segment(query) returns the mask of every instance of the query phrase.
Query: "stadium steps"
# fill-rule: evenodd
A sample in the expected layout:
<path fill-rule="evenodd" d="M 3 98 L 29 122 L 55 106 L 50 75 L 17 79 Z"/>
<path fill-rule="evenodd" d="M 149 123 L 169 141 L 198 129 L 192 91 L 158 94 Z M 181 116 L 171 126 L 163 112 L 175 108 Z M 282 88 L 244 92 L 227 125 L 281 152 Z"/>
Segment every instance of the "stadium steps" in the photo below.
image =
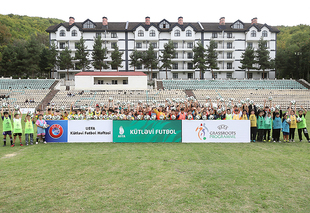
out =
<path fill-rule="evenodd" d="M 51 85 L 49 89 L 52 90 L 54 90 L 55 86 L 59 83 L 59 80 L 55 80 L 55 82 Z"/>
<path fill-rule="evenodd" d="M 40 109 L 45 110 L 49 102 L 50 103 L 51 101 L 54 97 L 60 90 L 50 90 L 50 91 L 45 97 L 39 104 L 37 107 L 37 109 Z"/>
<path fill-rule="evenodd" d="M 196 97 L 193 91 L 194 90 L 186 90 L 184 91 L 188 97 L 189 97 L 193 96 L 196 100 Z"/>
<path fill-rule="evenodd" d="M 161 81 L 157 81 L 157 88 L 158 90 L 161 89 L 163 90 L 164 89 L 163 84 L 163 82 Z"/>
<path fill-rule="evenodd" d="M 308 89 L 310 89 L 310 85 L 307 81 L 303 79 L 298 79 L 300 80 L 296 80 L 297 82 L 301 84 Z"/>

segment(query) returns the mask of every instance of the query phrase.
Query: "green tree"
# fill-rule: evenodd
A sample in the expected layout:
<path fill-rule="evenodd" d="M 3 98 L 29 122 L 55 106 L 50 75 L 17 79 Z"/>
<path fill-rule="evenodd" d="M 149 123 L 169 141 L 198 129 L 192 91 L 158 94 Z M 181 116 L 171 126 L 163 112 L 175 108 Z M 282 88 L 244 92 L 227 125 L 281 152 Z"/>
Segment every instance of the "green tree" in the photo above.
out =
<path fill-rule="evenodd" d="M 203 46 L 201 42 L 198 42 L 193 48 L 192 50 L 194 54 L 193 59 L 192 61 L 195 69 L 199 69 L 200 71 L 200 77 L 202 80 L 205 69 L 207 69 L 206 53 L 206 49 Z"/>
<path fill-rule="evenodd" d="M 36 35 L 32 35 L 30 39 L 27 43 L 26 46 L 27 53 L 26 64 L 30 74 L 31 71 L 31 77 L 34 78 L 36 72 L 37 74 L 40 69 L 39 65 L 40 61 L 40 56 L 42 49 L 43 46 L 37 40 L 35 36 Z"/>
<path fill-rule="evenodd" d="M 270 55 L 270 53 L 267 48 L 267 41 L 263 40 L 263 38 L 261 38 L 258 43 L 258 49 L 256 51 L 257 64 L 259 65 L 259 70 L 263 70 L 263 78 L 262 76 L 263 80 L 265 76 L 265 71 L 266 69 L 270 69 L 272 68 L 272 64 L 270 60 L 271 60 L 269 53 Z"/>
<path fill-rule="evenodd" d="M 142 64 L 142 52 L 135 50 L 130 54 L 130 58 L 131 60 L 130 65 L 134 67 L 134 71 L 136 71 L 135 69 Z"/>
<path fill-rule="evenodd" d="M 113 69 L 117 69 L 117 71 L 119 71 L 119 67 L 124 67 L 120 64 L 122 64 L 122 56 L 124 53 L 119 51 L 119 47 L 116 45 L 114 45 L 113 48 L 114 49 L 111 53 L 111 60 L 113 61 L 109 62 L 112 68 Z"/>
<path fill-rule="evenodd" d="M 77 49 L 75 55 L 75 60 L 78 60 L 78 64 L 82 71 L 86 71 L 85 70 L 90 68 L 90 61 L 88 60 L 89 52 L 87 50 L 87 46 L 85 46 L 85 40 L 81 37 L 79 42 L 76 46 Z"/>
<path fill-rule="evenodd" d="M 41 76 L 43 76 L 42 74 L 45 74 L 43 75 L 48 76 L 48 74 L 50 71 L 51 70 L 49 64 L 49 60 L 51 52 L 50 51 L 48 48 L 44 48 L 41 53 L 40 56 L 40 58 L 39 67 L 41 71 Z"/>
<path fill-rule="evenodd" d="M 242 65 L 242 66 L 238 68 L 248 70 L 248 74 L 247 77 L 249 80 L 249 70 L 251 69 L 255 69 L 255 67 L 253 65 L 256 63 L 255 58 L 255 52 L 253 48 L 249 46 L 248 46 L 245 51 L 244 53 L 243 51 L 240 62 Z"/>
<path fill-rule="evenodd" d="M 166 71 L 166 79 L 168 79 L 168 77 L 167 70 L 172 68 L 172 63 L 173 65 L 172 59 L 173 59 L 176 52 L 174 46 L 173 42 L 170 40 L 169 42 L 164 45 L 164 50 L 162 51 L 161 60 L 163 64 L 162 64 L 160 68 L 163 69 L 163 67 Z"/>
<path fill-rule="evenodd" d="M 12 75 L 15 73 L 16 69 L 16 53 L 13 47 L 13 44 L 8 44 L 4 49 L 2 53 L 2 58 L 0 61 L 0 74 L 1 72 L 0 76 L 5 76 L 5 77 L 9 75 L 9 74 Z"/>
<path fill-rule="evenodd" d="M 107 53 L 107 48 L 103 48 L 103 43 L 100 36 L 98 36 L 95 40 L 94 42 L 92 56 L 93 61 L 92 64 L 96 70 L 97 69 L 100 70 L 101 73 L 102 68 L 104 69 L 108 69 L 109 67 L 107 63 L 103 60 L 107 59 L 106 55 Z"/>
<path fill-rule="evenodd" d="M 149 78 L 152 80 L 153 73 L 153 69 L 156 69 L 158 64 L 158 60 L 156 56 L 156 51 L 155 53 L 153 45 L 150 44 L 148 50 L 142 54 L 142 63 L 147 70 L 148 68 L 148 73 L 150 68 L 151 70 L 151 74 Z"/>
<path fill-rule="evenodd" d="M 13 50 L 16 54 L 15 63 L 14 62 L 15 67 L 15 71 L 10 75 L 13 75 L 13 78 L 24 77 L 29 77 L 28 73 L 29 69 L 28 65 L 29 61 L 28 55 L 26 47 L 27 45 L 26 41 L 22 40 L 17 40 L 13 42 Z"/>
<path fill-rule="evenodd" d="M 57 62 L 60 67 L 60 69 L 66 69 L 67 71 L 67 80 L 69 80 L 69 69 L 73 68 L 74 67 L 73 62 L 72 63 L 73 57 L 71 55 L 71 50 L 68 49 L 68 47 L 66 47 L 65 50 L 61 51 L 58 57 L 58 58 Z"/>
<path fill-rule="evenodd" d="M 54 73 L 56 65 L 57 65 L 57 61 L 58 53 L 56 44 L 53 41 L 50 45 L 49 50 L 50 54 L 48 54 L 49 58 L 48 59 L 48 69 L 53 71 L 53 73 Z"/>
<path fill-rule="evenodd" d="M 216 44 L 214 40 L 211 40 L 209 45 L 206 47 L 208 47 L 206 51 L 207 51 L 206 57 L 207 67 L 207 68 L 211 69 L 212 77 L 213 79 L 214 77 L 214 75 L 213 70 L 215 69 L 219 69 L 217 65 L 217 61 Z"/>

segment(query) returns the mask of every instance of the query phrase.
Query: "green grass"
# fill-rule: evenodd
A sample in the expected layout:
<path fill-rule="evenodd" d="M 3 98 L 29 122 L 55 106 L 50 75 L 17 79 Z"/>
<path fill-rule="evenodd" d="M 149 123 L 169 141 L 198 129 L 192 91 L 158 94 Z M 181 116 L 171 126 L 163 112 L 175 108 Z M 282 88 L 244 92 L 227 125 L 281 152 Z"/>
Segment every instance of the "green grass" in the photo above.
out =
<path fill-rule="evenodd" d="M 192 144 L 170 143 L 154 143 L 118 144 L 108 143 L 66 144 L 42 144 L 30 146 L 0 147 L 0 212 L 310 212 L 310 146 L 307 142 L 295 143 L 260 143 L 238 144 Z"/>

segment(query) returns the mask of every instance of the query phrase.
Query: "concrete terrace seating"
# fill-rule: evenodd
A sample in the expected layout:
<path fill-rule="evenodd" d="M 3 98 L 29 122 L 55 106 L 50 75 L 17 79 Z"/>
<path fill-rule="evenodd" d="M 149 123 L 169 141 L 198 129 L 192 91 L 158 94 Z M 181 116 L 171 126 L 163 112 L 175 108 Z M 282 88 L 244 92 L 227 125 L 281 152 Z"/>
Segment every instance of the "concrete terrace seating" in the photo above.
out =
<path fill-rule="evenodd" d="M 0 90 L 3 89 L 22 90 L 31 89 L 29 90 L 42 89 L 48 89 L 52 86 L 55 81 L 54 79 L 10 79 L 0 78 Z"/>
<path fill-rule="evenodd" d="M 164 104 L 167 98 L 171 99 L 174 98 L 185 99 L 186 95 L 184 91 L 180 90 L 174 90 L 170 91 L 162 90 L 117 90 L 97 91 L 85 91 L 81 96 L 78 90 L 72 90 L 70 91 L 59 91 L 54 97 L 50 103 L 55 103 L 55 106 L 59 107 L 64 106 L 68 109 L 72 102 L 76 106 L 90 106 L 94 107 L 96 103 L 97 104 L 102 103 L 108 105 L 109 101 L 108 101 L 111 96 L 114 101 L 127 102 L 134 103 L 136 106 L 140 100 L 144 103 L 148 103 L 152 105 L 152 103 L 155 99 L 156 105 L 160 104 Z M 67 95 L 72 94 L 74 95 Z"/>
<path fill-rule="evenodd" d="M 214 80 L 162 80 L 164 89 L 179 89 L 188 90 L 207 89 L 211 90 L 232 89 L 288 89 L 307 89 L 306 87 L 294 80 L 218 80 Z"/>

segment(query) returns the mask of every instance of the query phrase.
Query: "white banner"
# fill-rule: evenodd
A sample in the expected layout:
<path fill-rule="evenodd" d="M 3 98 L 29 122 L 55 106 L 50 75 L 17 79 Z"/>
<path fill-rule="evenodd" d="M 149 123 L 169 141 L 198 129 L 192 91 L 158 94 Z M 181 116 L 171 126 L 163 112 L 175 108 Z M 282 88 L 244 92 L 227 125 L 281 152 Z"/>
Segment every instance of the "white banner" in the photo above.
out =
<path fill-rule="evenodd" d="M 112 142 L 112 120 L 69 120 L 68 123 L 68 142 Z"/>
<path fill-rule="evenodd" d="M 22 113 L 23 114 L 27 114 L 28 112 L 35 113 L 35 108 L 20 108 L 20 109 Z"/>
<path fill-rule="evenodd" d="M 250 143 L 250 121 L 246 120 L 238 120 L 240 121 L 232 120 L 182 120 L 182 142 L 187 143 L 207 143 L 212 142 L 216 143 L 220 142 L 225 143 Z"/>

